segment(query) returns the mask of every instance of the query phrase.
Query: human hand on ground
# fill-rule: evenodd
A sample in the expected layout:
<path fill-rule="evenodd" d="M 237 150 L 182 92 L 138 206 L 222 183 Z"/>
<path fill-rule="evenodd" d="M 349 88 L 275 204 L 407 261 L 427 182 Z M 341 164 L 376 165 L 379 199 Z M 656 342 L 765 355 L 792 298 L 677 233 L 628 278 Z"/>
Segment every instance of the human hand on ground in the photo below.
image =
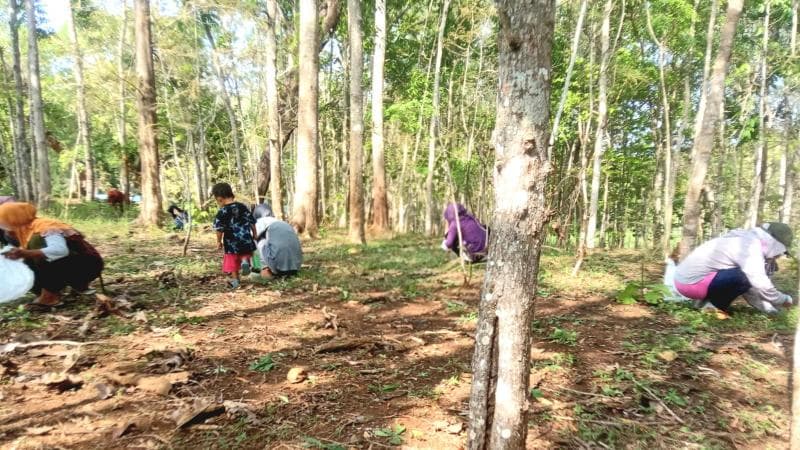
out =
<path fill-rule="evenodd" d="M 23 259 L 31 257 L 28 250 L 17 248 L 15 248 L 10 250 L 3 254 L 7 258 L 13 260 Z"/>

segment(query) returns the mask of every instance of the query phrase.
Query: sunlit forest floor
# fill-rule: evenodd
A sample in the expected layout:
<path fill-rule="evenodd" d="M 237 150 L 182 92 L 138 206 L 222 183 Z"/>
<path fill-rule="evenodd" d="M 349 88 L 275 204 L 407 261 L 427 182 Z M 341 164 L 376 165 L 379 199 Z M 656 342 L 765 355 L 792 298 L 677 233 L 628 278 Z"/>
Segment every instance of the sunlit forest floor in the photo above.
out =
<path fill-rule="evenodd" d="M 87 342 L 79 348 L 68 344 L 19 348 L 0 355 L 0 440 L 3 448 L 134 448 L 213 449 L 300 448 L 459 448 L 465 444 L 472 344 L 483 267 L 464 275 L 454 258 L 438 249 L 438 240 L 412 235 L 371 241 L 364 247 L 345 244 L 343 232 L 327 230 L 318 241 L 304 242 L 305 266 L 300 276 L 286 280 L 247 282 L 235 293 L 225 289 L 212 233 L 201 223 L 182 258 L 183 236 L 163 231 L 137 229 L 97 204 L 71 212 L 70 220 L 106 257 L 104 280 L 115 309 L 95 312 L 95 298 L 70 297 L 66 305 L 48 314 L 29 314 L 15 303 L 0 306 L 0 342 L 70 341 Z M 722 320 L 681 305 L 659 301 L 647 287 L 660 280 L 662 268 L 657 259 L 633 250 L 592 254 L 577 277 L 571 277 L 572 254 L 545 249 L 533 331 L 529 448 L 786 448 L 790 432 L 789 380 L 795 311 L 768 318 L 738 302 L 732 319 Z M 793 293 L 794 267 L 785 261 L 778 275 L 779 284 Z"/>

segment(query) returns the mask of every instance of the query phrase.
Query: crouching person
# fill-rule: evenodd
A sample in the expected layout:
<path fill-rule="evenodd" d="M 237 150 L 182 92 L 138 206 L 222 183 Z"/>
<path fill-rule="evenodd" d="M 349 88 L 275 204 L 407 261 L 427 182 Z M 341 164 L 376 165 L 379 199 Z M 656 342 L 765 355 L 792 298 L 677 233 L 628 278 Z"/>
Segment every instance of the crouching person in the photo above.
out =
<path fill-rule="evenodd" d="M 254 208 L 253 214 L 256 219 L 257 255 L 261 264 L 260 277 L 269 278 L 276 276 L 286 276 L 295 275 L 299 270 L 302 264 L 302 251 L 300 241 L 297 234 L 291 225 L 275 218 L 271 207 L 267 204 L 260 204 Z"/>
<path fill-rule="evenodd" d="M 91 282 L 99 277 L 104 267 L 104 261 L 95 248 L 84 239 L 83 235 L 69 225 L 55 220 L 37 217 L 37 209 L 32 204 L 17 202 L 0 204 L 0 227 L 19 243 L 19 247 L 4 254 L 8 259 L 21 259 L 33 270 L 35 277 L 33 291 L 40 296 L 25 308 L 32 310 L 47 310 L 61 303 L 61 294 L 65 287 L 70 286 L 74 291 L 85 294 L 94 293 L 89 287 Z"/>
<path fill-rule="evenodd" d="M 775 259 L 787 252 L 791 245 L 793 236 L 790 227 L 784 223 L 774 222 L 750 229 L 738 229 L 704 243 L 691 252 L 677 267 L 675 274 L 675 287 L 680 294 L 697 301 L 698 307 L 710 304 L 726 313 L 730 305 L 740 295 L 752 306 L 760 311 L 770 314 L 778 313 L 780 306 L 791 306 L 793 301 L 790 296 L 777 290 L 770 279 L 768 273 L 774 265 Z"/>

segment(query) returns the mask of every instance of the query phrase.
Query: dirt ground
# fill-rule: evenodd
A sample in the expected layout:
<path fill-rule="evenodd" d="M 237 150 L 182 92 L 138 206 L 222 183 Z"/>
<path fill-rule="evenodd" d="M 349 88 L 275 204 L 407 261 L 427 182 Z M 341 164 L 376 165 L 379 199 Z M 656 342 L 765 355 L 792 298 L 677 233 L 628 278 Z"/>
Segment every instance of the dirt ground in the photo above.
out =
<path fill-rule="evenodd" d="M 270 448 L 380 448 L 459 449 L 465 444 L 472 344 L 482 267 L 465 274 L 433 241 L 413 235 L 375 241 L 364 247 L 348 245 L 335 231 L 314 242 L 304 242 L 304 273 L 294 279 L 247 283 L 234 293 L 226 290 L 218 270 L 221 259 L 208 232 L 194 237 L 184 258 L 182 236 L 85 223 L 84 230 L 107 258 L 106 282 L 111 303 L 97 313 L 93 298 L 71 297 L 66 305 L 48 314 L 29 314 L 14 304 L 0 306 L 0 342 L 24 344 L 0 352 L 0 449 L 64 448 L 253 449 Z M 739 305 L 732 319 L 721 320 L 683 305 L 664 303 L 646 295 L 660 275 L 661 265 L 641 252 L 617 251 L 592 255 L 578 277 L 568 275 L 573 256 L 547 250 L 532 330 L 530 448 L 787 448 L 790 421 L 789 386 L 794 310 L 771 319 Z M 628 285 L 636 303 L 620 300 L 618 293 Z M 791 271 L 782 270 L 778 282 L 791 286 Z M 51 345 L 29 345 L 42 341 L 56 341 Z"/>

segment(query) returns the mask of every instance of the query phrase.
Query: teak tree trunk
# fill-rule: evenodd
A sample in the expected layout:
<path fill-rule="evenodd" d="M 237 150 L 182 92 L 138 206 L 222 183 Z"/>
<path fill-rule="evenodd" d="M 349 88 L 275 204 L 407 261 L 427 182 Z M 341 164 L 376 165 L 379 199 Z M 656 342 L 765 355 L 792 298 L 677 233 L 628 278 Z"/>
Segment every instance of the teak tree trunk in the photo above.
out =
<path fill-rule="evenodd" d="M 318 231 L 318 180 L 317 176 L 318 168 L 318 79 L 319 63 L 318 46 L 319 36 L 317 0 L 299 0 L 299 47 L 298 51 L 299 73 L 298 125 L 297 136 L 297 164 L 295 178 L 295 190 L 292 222 L 299 232 L 304 232 L 315 239 Z"/>
<path fill-rule="evenodd" d="M 88 110 L 86 104 L 86 90 L 83 71 L 83 56 L 81 50 L 74 18 L 74 6 L 70 5 L 68 14 L 66 16 L 66 23 L 69 35 L 73 48 L 73 56 L 75 60 L 75 64 L 73 71 L 76 83 L 77 96 L 78 141 L 83 148 L 84 152 L 84 164 L 86 179 L 86 193 L 85 197 L 86 201 L 92 201 L 96 190 L 93 158 L 91 144 L 91 127 Z"/>
<path fill-rule="evenodd" d="M 361 2 L 357 0 L 347 0 L 350 70 L 349 90 L 350 100 L 349 104 L 350 122 L 349 138 L 350 142 L 349 175 L 349 218 L 348 237 L 351 242 L 365 244 L 364 217 L 364 210 L 363 153 L 363 135 L 364 129 L 363 106 L 363 89 L 362 85 L 363 69 L 363 39 L 361 25 Z"/>
<path fill-rule="evenodd" d="M 737 24 L 743 8 L 743 0 L 729 0 L 726 15 L 726 21 L 720 33 L 719 48 L 714 63 L 709 88 L 708 99 L 700 128 L 693 144 L 692 168 L 690 173 L 684 207 L 682 237 L 679 249 L 679 257 L 683 259 L 695 245 L 698 233 L 701 209 L 700 197 L 707 172 L 718 121 L 721 115 L 721 107 L 726 74 L 731 53 Z"/>
<path fill-rule="evenodd" d="M 160 191 L 160 164 L 158 144 L 157 140 L 156 91 L 155 78 L 153 64 L 149 0 L 134 0 L 136 66 L 137 84 L 138 130 L 139 151 L 141 164 L 141 186 L 142 198 L 140 208 L 139 222 L 144 225 L 158 225 L 162 206 Z"/>
<path fill-rule="evenodd" d="M 372 162 L 373 174 L 372 197 L 373 210 L 371 226 L 376 232 L 386 232 L 389 228 L 389 212 L 387 190 L 384 148 L 383 98 L 384 92 L 384 71 L 386 36 L 386 0 L 376 0 L 375 7 L 375 28 L 372 82 Z"/>
<path fill-rule="evenodd" d="M 496 153 L 494 169 L 495 201 L 487 271 L 481 293 L 481 301 L 472 366 L 473 374 L 470 400 L 469 449 L 524 449 L 528 427 L 527 423 L 530 339 L 529 329 L 533 311 L 542 241 L 548 216 L 545 198 L 547 178 L 550 168 L 547 153 L 550 124 L 551 55 L 555 17 L 555 0 L 498 0 L 497 6 L 500 29 L 499 39 L 497 117 L 493 138 Z"/>
<path fill-rule="evenodd" d="M 36 17 L 34 0 L 25 0 L 25 10 L 27 18 L 28 32 L 28 51 L 30 116 L 37 167 L 37 181 L 36 198 L 40 209 L 48 204 L 51 191 L 51 184 L 48 147 L 45 134 L 43 104 L 40 77 Z"/>

